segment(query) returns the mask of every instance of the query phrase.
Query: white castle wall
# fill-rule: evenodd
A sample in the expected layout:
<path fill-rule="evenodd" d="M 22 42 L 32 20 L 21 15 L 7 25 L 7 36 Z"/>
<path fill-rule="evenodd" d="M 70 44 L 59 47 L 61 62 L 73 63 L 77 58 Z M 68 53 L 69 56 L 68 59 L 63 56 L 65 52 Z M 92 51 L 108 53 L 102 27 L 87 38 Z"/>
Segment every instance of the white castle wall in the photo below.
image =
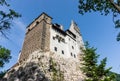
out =
<path fill-rule="evenodd" d="M 77 40 L 75 38 L 71 38 L 69 35 L 71 34 L 67 35 L 64 36 L 63 34 L 59 33 L 59 31 L 54 29 L 53 29 L 51 26 L 50 31 L 50 51 L 54 52 L 54 53 L 58 54 L 63 57 L 68 58 L 69 58 L 73 59 L 78 60 L 78 54 L 80 54 L 80 50 Z M 65 42 L 60 41 L 60 43 L 56 37 L 57 35 L 62 38 L 63 38 Z M 78 40 L 80 41 L 81 40 L 79 36 Z M 57 49 L 57 51 L 55 51 L 55 46 Z M 64 54 L 62 54 L 62 51 L 64 51 Z"/>
<path fill-rule="evenodd" d="M 56 31 L 57 30 L 52 29 L 52 26 L 50 29 L 50 51 L 54 52 L 54 53 L 58 54 L 63 57 L 69 58 L 71 56 L 69 54 L 67 42 L 65 36 L 64 36 Z M 60 41 L 60 43 L 57 38 L 54 37 L 56 37 L 56 35 L 58 35 L 64 39 L 66 41 L 64 42 Z M 55 51 L 55 46 L 57 49 L 57 51 Z M 62 51 L 64 51 L 64 54 L 62 54 Z M 55 39 L 54 40 L 53 37 L 55 38 Z"/>

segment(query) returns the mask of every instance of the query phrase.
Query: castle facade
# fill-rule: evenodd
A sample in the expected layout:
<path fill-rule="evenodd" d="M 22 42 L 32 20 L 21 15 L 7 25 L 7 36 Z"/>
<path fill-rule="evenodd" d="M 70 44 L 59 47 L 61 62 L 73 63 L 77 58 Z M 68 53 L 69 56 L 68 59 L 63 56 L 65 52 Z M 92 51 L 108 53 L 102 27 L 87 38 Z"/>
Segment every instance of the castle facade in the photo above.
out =
<path fill-rule="evenodd" d="M 39 50 L 41 50 L 45 52 L 46 51 L 50 51 L 56 53 L 54 54 L 59 54 L 61 57 L 74 59 L 75 60 L 77 61 L 79 57 L 78 57 L 81 52 L 80 47 L 83 47 L 83 42 L 81 34 L 79 28 L 75 22 L 73 21 L 72 21 L 70 26 L 68 30 L 64 31 L 63 26 L 56 23 L 54 25 L 52 22 L 52 18 L 45 13 L 43 13 L 37 18 L 27 27 L 26 32 L 25 40 L 24 41 L 22 50 L 20 56 L 19 61 L 23 61 L 33 52 Z"/>
<path fill-rule="evenodd" d="M 26 29 L 26 33 L 23 45 L 19 58 L 18 62 L 11 68 L 10 69 L 6 74 L 3 81 L 83 81 L 85 76 L 84 75 L 80 69 L 82 60 L 82 52 L 80 48 L 83 47 L 84 47 L 84 45 L 81 34 L 79 28 L 75 22 L 73 20 L 68 30 L 64 31 L 63 26 L 55 23 L 56 24 L 52 23 L 52 18 L 45 13 L 43 13 L 33 21 Z"/>

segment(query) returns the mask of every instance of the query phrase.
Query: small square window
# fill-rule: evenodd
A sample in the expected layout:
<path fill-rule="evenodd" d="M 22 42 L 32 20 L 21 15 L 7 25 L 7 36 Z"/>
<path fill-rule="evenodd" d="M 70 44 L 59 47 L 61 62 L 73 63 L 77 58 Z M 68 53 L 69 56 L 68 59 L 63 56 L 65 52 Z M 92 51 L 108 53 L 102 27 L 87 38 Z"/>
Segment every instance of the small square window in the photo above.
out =
<path fill-rule="evenodd" d="M 62 49 L 62 54 L 64 54 L 64 51 Z"/>
<path fill-rule="evenodd" d="M 57 51 L 57 47 L 54 47 L 54 50 Z"/>

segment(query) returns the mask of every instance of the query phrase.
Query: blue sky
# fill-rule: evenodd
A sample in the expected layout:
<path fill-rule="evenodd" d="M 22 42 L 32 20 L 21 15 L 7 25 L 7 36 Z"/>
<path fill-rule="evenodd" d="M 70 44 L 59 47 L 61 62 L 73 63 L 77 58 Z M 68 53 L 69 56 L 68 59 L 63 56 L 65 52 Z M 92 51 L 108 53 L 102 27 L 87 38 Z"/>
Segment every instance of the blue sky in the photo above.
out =
<path fill-rule="evenodd" d="M 43 12 L 45 12 L 54 19 L 51 21 L 54 23 L 58 23 L 63 25 L 65 30 L 66 29 L 69 28 L 71 20 L 73 20 L 77 23 L 80 28 L 81 33 L 84 41 L 89 41 L 90 45 L 96 47 L 97 49 L 97 53 L 100 54 L 100 60 L 105 57 L 109 58 L 107 60 L 107 67 L 113 67 L 112 70 L 113 71 L 119 73 L 120 73 L 120 59 L 119 61 L 120 56 L 119 52 L 120 48 L 120 42 L 118 42 L 117 43 L 116 38 L 118 31 L 118 30 L 114 28 L 114 25 L 112 21 L 112 15 L 106 16 L 102 16 L 98 13 L 88 13 L 84 15 L 83 16 L 78 13 L 78 0 L 10 0 L 11 8 L 15 9 L 18 12 L 22 14 L 22 17 L 13 21 L 13 25 L 12 29 L 7 32 L 8 36 L 9 36 L 9 40 L 4 38 L 5 37 L 0 37 L 0 45 L 2 45 L 7 48 L 11 50 L 12 58 L 10 61 L 10 63 L 7 63 L 4 68 L 1 69 L 3 70 L 8 69 L 16 63 L 19 55 L 19 51 L 21 50 L 25 34 L 25 28 L 38 16 Z M 6 10 L 7 9 L 3 7 L 2 10 Z"/>

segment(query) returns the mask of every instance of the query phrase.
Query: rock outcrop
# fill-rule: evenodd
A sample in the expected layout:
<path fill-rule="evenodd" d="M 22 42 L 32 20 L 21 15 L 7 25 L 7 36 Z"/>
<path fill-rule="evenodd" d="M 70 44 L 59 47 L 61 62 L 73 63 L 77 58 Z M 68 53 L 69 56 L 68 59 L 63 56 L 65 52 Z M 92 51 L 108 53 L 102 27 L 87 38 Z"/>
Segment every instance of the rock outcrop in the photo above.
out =
<path fill-rule="evenodd" d="M 5 76 L 1 81 L 82 81 L 84 78 L 84 76 L 80 70 L 80 61 L 78 61 L 78 62 L 73 59 L 65 59 L 62 57 L 56 54 L 49 52 L 47 52 L 37 51 L 33 53 L 28 57 L 30 58 L 21 63 L 19 63 L 15 66 L 10 69 Z"/>

